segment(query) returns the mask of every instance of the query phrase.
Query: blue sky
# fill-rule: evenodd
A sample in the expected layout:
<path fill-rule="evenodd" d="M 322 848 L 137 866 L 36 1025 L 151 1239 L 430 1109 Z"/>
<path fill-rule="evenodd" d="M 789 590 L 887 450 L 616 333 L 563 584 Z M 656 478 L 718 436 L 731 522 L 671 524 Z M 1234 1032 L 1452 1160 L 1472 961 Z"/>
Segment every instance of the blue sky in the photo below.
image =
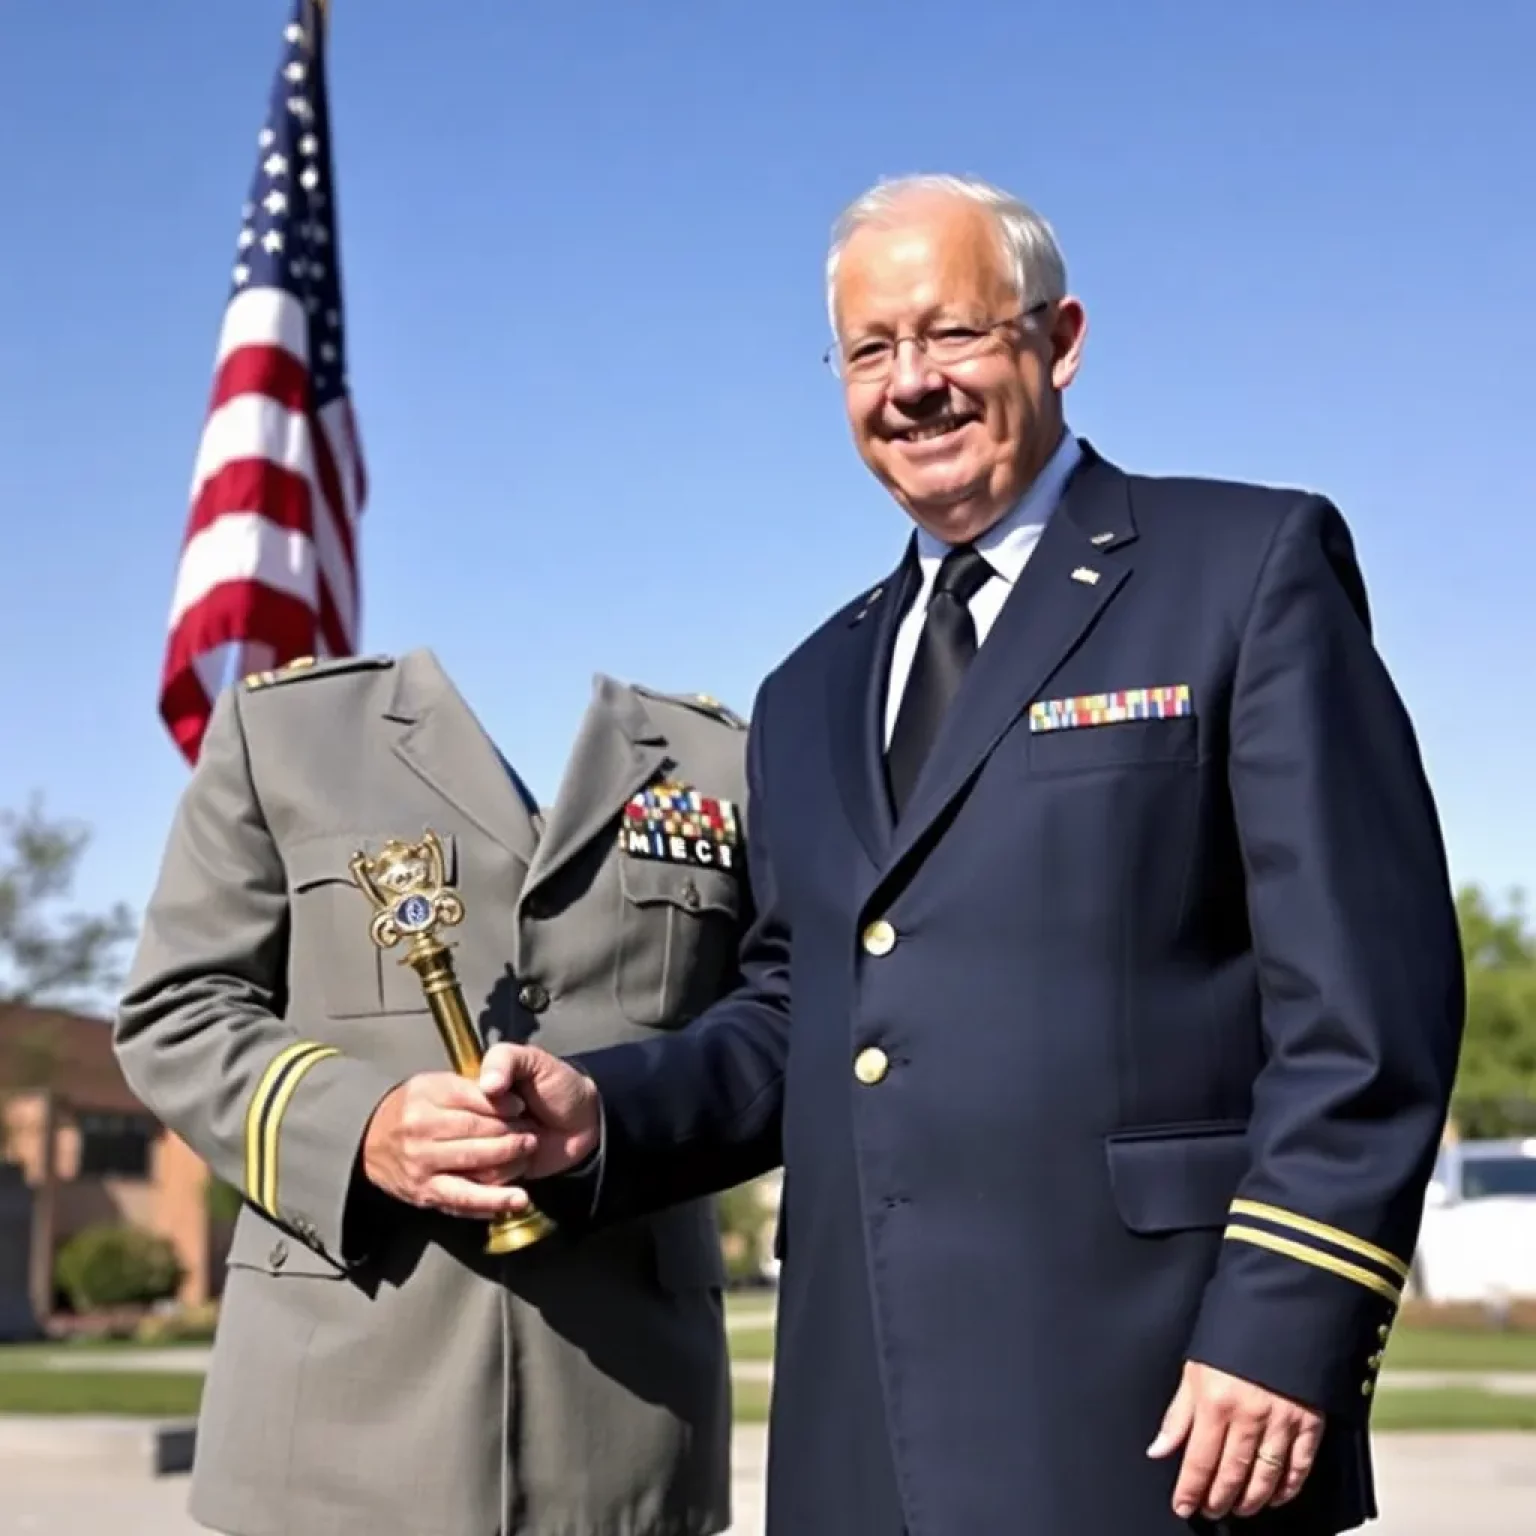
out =
<path fill-rule="evenodd" d="M 331 73 L 352 372 L 373 480 L 364 538 L 364 649 L 432 646 L 537 792 L 552 794 L 595 670 L 749 705 L 758 679 L 805 631 L 894 562 L 908 527 L 853 456 L 834 382 L 824 370 L 823 240 L 840 205 L 880 175 L 941 168 L 990 176 L 1034 202 L 1056 225 L 1093 329 L 1069 420 L 1125 467 L 1249 477 L 1328 491 L 1354 526 L 1386 654 L 1419 728 L 1459 879 L 1536 886 L 1533 639 L 1536 206 L 1530 198 L 1536 5 L 1187 0 L 1044 6 L 985 0 L 949 10 L 908 0 L 591 0 L 587 2 L 334 0 Z M 228 270 L 287 0 L 102 0 L 56 7 L 5 0 L 0 137 L 8 147 L 0 277 L 0 674 L 5 684 L 0 806 L 42 790 L 49 810 L 95 829 L 78 899 L 145 901 L 185 772 L 154 712 L 165 619 Z"/>

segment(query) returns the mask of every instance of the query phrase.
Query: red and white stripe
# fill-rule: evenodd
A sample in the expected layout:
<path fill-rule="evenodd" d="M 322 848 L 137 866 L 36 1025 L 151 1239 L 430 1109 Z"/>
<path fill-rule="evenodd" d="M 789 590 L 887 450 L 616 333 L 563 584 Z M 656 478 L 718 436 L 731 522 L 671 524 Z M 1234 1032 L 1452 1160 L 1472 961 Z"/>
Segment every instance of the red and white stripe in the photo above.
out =
<path fill-rule="evenodd" d="M 195 763 L 213 702 L 225 679 L 229 646 L 239 646 L 237 674 L 271 668 L 301 655 L 336 656 L 354 653 L 359 637 L 358 529 L 366 497 L 366 472 L 350 401 L 344 394 L 316 413 L 310 406 L 309 326 L 301 302 L 282 290 L 265 288 L 240 291 L 228 305 L 218 346 L 214 386 L 193 474 L 190 510 L 174 588 L 159 710 L 176 744 Z"/>

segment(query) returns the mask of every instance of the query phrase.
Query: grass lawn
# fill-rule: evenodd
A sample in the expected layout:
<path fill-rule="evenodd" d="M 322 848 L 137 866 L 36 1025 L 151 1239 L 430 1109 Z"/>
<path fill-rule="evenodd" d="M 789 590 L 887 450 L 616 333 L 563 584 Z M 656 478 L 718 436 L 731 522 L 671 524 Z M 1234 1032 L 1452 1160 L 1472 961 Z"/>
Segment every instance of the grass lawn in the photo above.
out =
<path fill-rule="evenodd" d="M 1536 1396 L 1513 1396 L 1466 1389 L 1424 1390 L 1382 1390 L 1372 1417 L 1377 1432 L 1536 1431 Z M 767 1419 L 771 1388 L 767 1381 L 736 1381 L 734 1388 L 735 1418 L 738 1423 L 763 1423 Z"/>
<path fill-rule="evenodd" d="M 161 1372 L 129 1372 L 39 1371 L 15 1369 L 0 1373 L 0 1414 L 121 1416 L 155 1418 L 192 1418 L 197 1412 L 203 1384 L 201 1375 Z M 736 1382 L 734 1389 L 735 1409 L 739 1422 L 752 1423 L 765 1421 L 771 1388 L 767 1381 Z"/>
<path fill-rule="evenodd" d="M 1536 1371 L 1536 1330 L 1506 1332 L 1400 1326 L 1391 1337 L 1385 1354 L 1384 1369 L 1495 1371 Z"/>
<path fill-rule="evenodd" d="M 1536 1431 L 1536 1396 L 1485 1392 L 1467 1388 L 1411 1390 L 1383 1387 L 1377 1398 L 1372 1417 L 1373 1431 Z"/>
<path fill-rule="evenodd" d="M 731 1357 L 738 1361 L 771 1361 L 773 1357 L 775 1331 L 771 1325 L 735 1328 L 728 1335 Z"/>
<path fill-rule="evenodd" d="M 192 1418 L 196 1413 L 203 1385 L 201 1375 L 160 1372 L 63 1372 L 14 1369 L 0 1374 L 0 1414 L 74 1414 L 161 1418 Z M 1536 1395 L 1519 1396 L 1482 1392 L 1470 1389 L 1400 1390 L 1382 1389 L 1372 1418 L 1377 1431 L 1462 1431 L 1495 1430 L 1536 1432 Z M 735 1415 L 738 1423 L 760 1423 L 766 1420 L 772 1386 L 767 1381 L 737 1381 L 734 1385 Z"/>
<path fill-rule="evenodd" d="M 149 1350 L 159 1353 L 184 1350 L 191 1352 L 208 1348 L 207 1342 L 181 1341 L 147 1344 L 129 1340 L 111 1340 L 94 1339 L 52 1343 L 0 1344 L 0 1373 L 9 1369 L 35 1370 L 42 1363 L 64 1358 L 75 1360 L 103 1356 L 129 1356 Z"/>
<path fill-rule="evenodd" d="M 735 1325 L 771 1324 L 776 1314 L 776 1299 L 774 1293 L 755 1289 L 746 1289 L 727 1292 L 725 1299 L 726 1318 Z"/>
<path fill-rule="evenodd" d="M 753 1423 L 763 1423 L 767 1421 L 771 1387 L 770 1383 L 765 1381 L 744 1381 L 738 1380 L 733 1383 L 733 1394 L 735 1421 L 740 1424 Z"/>
<path fill-rule="evenodd" d="M 134 1371 L 123 1359 L 146 1347 L 131 1342 L 81 1341 L 56 1345 L 0 1346 L 0 1414 L 89 1414 L 179 1418 L 195 1416 L 203 1378 L 195 1372 Z M 1470 1386 L 1427 1390 L 1392 1388 L 1389 1376 L 1377 1398 L 1372 1421 L 1380 1431 L 1536 1430 L 1536 1395 L 1492 1394 Z M 1536 1372 L 1536 1329 L 1501 1332 L 1470 1327 L 1435 1327 L 1404 1321 L 1392 1335 L 1385 1364 L 1387 1370 Z M 732 1357 L 741 1363 L 772 1360 L 775 1312 L 772 1293 L 746 1292 L 727 1296 Z M 766 1420 L 771 1384 L 754 1379 L 733 1384 L 737 1422 L 756 1423 Z M 86 1363 L 92 1356 L 108 1353 L 119 1357 L 117 1370 L 91 1370 Z M 74 1369 L 45 1369 L 45 1358 L 73 1357 Z"/>
<path fill-rule="evenodd" d="M 1389 1342 L 1384 1364 L 1387 1370 L 1536 1372 L 1536 1331 L 1508 1332 L 1400 1327 Z M 770 1361 L 773 1357 L 774 1328 L 771 1317 L 758 1322 L 743 1315 L 729 1334 L 733 1358 L 743 1361 Z"/>
<path fill-rule="evenodd" d="M 200 1373 L 106 1371 L 102 1372 L 10 1369 L 0 1372 L 0 1414 L 121 1416 L 182 1418 L 196 1415 L 204 1381 Z"/>

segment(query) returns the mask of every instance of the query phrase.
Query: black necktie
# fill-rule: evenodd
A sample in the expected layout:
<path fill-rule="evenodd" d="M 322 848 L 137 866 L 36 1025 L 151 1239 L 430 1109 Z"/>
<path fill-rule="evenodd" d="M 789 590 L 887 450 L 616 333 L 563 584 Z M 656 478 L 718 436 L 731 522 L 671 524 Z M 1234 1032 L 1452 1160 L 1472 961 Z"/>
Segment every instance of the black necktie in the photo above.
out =
<path fill-rule="evenodd" d="M 887 765 L 894 810 L 900 816 L 954 695 L 977 648 L 977 636 L 968 603 L 994 573 L 984 557 L 968 544 L 950 551 L 939 568 L 887 754 Z"/>

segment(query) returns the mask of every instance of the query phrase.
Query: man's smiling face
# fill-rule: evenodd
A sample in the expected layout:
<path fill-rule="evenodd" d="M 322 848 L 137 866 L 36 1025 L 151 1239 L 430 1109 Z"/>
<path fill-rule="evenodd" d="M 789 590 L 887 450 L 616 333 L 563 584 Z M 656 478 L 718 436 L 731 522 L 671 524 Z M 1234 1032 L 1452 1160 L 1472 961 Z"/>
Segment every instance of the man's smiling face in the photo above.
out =
<path fill-rule="evenodd" d="M 842 249 L 833 290 L 847 409 L 855 442 L 865 463 L 916 521 L 946 543 L 975 539 L 1014 506 L 1051 454 L 1064 424 L 1059 393 L 1075 374 L 1084 328 L 1081 307 L 1072 299 L 1059 300 L 1027 318 L 997 224 L 985 208 L 962 198 L 933 195 L 912 198 L 879 222 L 858 228 Z M 877 377 L 863 377 L 857 365 L 861 355 L 888 354 L 892 342 L 897 346 L 888 371 Z M 942 361 L 913 344 L 913 338 L 934 338 L 934 353 L 970 346 L 971 352 L 961 361 Z"/>

